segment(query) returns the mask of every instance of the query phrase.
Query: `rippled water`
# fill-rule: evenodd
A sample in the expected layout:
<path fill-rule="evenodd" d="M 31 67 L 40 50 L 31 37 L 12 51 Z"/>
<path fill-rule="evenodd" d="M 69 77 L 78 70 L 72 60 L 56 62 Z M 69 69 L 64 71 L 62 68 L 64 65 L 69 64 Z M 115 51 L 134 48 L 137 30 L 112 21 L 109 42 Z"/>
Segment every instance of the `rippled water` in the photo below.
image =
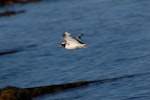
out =
<path fill-rule="evenodd" d="M 47 0 L 39 3 L 33 3 L 25 5 L 17 5 L 1 8 L 1 10 L 10 9 L 16 10 L 25 8 L 26 12 L 21 14 L 0 18 L 0 53 L 9 52 L 14 51 L 14 52 L 0 56 L 0 88 L 9 85 L 23 87 L 40 86 L 42 85 L 57 84 L 73 82 L 84 80 L 104 79 L 113 77 L 117 77 L 131 75 L 135 75 L 134 77 L 111 81 L 103 83 L 97 83 L 88 85 L 88 86 L 48 95 L 37 98 L 34 100 L 149 100 L 150 98 L 150 44 L 150 8 L 149 10 L 150 0 Z M 62 48 L 58 48 L 59 43 L 62 42 L 61 36 L 64 31 L 68 31 L 75 35 L 82 33 L 84 34 L 82 41 L 88 44 L 90 48 L 86 49 L 68 50 Z"/>

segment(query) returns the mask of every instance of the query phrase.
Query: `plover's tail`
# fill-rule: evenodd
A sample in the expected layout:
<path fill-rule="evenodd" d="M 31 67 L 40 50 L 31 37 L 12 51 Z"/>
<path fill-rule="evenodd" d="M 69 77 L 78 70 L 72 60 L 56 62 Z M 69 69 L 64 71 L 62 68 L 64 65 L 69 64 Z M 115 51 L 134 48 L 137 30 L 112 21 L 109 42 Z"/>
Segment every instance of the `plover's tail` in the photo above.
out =
<path fill-rule="evenodd" d="M 88 48 L 88 45 L 86 44 L 82 44 L 78 47 L 81 48 Z"/>
<path fill-rule="evenodd" d="M 88 45 L 86 44 L 84 44 L 83 48 L 88 48 Z"/>

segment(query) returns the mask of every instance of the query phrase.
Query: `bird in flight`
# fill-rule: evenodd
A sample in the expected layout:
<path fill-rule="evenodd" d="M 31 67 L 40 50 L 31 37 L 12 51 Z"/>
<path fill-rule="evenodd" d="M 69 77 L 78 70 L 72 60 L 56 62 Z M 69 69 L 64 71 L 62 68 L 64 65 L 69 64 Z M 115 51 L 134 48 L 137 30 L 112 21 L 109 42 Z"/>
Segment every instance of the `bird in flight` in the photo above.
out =
<path fill-rule="evenodd" d="M 77 35 L 79 36 L 72 37 L 69 32 L 64 32 L 62 35 L 62 39 L 66 40 L 64 41 L 66 42 L 61 42 L 59 46 L 59 47 L 63 47 L 67 49 L 71 49 L 84 48 L 88 48 L 88 45 L 82 42 L 80 41 L 82 40 L 80 40 L 83 35 L 84 34 Z"/>

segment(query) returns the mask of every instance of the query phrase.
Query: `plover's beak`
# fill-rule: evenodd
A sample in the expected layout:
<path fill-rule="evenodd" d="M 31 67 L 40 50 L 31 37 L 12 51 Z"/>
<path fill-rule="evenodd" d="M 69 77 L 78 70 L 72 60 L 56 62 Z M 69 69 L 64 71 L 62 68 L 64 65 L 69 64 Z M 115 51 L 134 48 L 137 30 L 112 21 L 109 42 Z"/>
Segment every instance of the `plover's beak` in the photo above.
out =
<path fill-rule="evenodd" d="M 62 46 L 62 44 L 61 44 L 57 47 L 61 48 Z"/>
<path fill-rule="evenodd" d="M 60 45 L 58 47 L 60 48 L 64 46 L 61 42 Z"/>

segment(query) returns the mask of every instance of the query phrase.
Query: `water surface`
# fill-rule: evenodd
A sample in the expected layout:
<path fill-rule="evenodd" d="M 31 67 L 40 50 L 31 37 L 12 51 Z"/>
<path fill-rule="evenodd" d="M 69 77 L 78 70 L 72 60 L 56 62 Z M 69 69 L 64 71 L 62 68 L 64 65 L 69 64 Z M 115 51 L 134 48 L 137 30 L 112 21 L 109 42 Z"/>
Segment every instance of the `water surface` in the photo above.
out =
<path fill-rule="evenodd" d="M 135 75 L 135 77 L 106 82 L 102 84 L 100 83 L 91 84 L 87 86 L 58 93 L 59 94 L 51 94 L 34 99 L 37 100 L 146 100 L 150 99 L 149 93 L 150 93 L 150 42 L 150 25 L 149 21 L 150 13 L 150 0 L 77 0 L 46 0 L 39 3 L 33 3 L 25 5 L 17 5 L 1 8 L 1 10 L 10 9 L 26 9 L 25 13 L 20 14 L 8 17 L 0 17 L 0 52 L 16 51 L 16 52 L 3 55 L 0 55 L 0 88 L 9 85 L 22 87 L 26 87 L 65 83 L 86 80 L 103 79 L 107 78 L 131 75 Z M 88 44 L 90 48 L 86 49 L 68 50 L 62 48 L 58 48 L 59 43 L 62 42 L 61 36 L 64 31 L 68 31 L 75 35 L 82 33 L 84 34 L 82 41 Z"/>

